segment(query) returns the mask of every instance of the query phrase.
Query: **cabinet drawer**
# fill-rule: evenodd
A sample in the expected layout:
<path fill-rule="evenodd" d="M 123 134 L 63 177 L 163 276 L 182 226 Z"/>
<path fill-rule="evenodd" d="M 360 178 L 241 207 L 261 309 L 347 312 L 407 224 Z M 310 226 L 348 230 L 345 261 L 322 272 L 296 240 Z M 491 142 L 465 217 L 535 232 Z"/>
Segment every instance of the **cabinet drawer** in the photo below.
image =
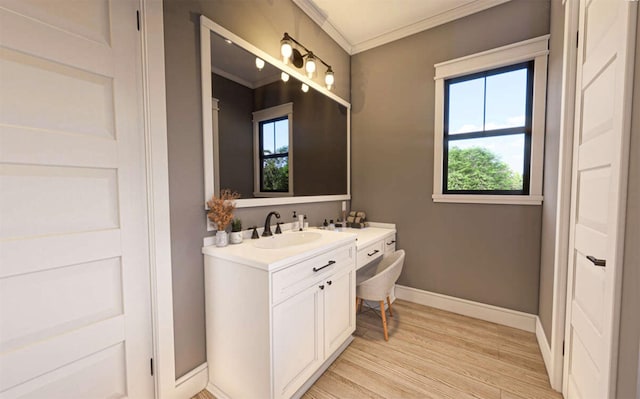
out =
<path fill-rule="evenodd" d="M 272 277 L 272 297 L 273 303 L 277 303 L 315 283 L 326 276 L 344 268 L 353 267 L 354 258 L 353 247 L 349 245 L 332 250 L 296 264 L 274 273 Z"/>
<path fill-rule="evenodd" d="M 384 238 L 384 253 L 386 254 L 394 252 L 396 249 L 396 234 L 392 234 Z"/>
<path fill-rule="evenodd" d="M 357 257 L 357 268 L 362 267 L 368 263 L 382 256 L 384 252 L 384 240 L 379 240 L 365 247 L 358 250 Z"/>

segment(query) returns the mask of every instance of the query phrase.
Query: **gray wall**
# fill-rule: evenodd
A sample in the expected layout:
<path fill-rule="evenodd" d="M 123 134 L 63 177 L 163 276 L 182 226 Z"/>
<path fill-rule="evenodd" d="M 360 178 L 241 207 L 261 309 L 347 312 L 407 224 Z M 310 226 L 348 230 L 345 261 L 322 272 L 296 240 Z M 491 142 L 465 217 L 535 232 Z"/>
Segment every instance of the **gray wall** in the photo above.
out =
<path fill-rule="evenodd" d="M 549 1 L 512 1 L 507 3 L 356 55 L 352 57 L 352 176 L 353 208 L 365 210 L 371 219 L 398 223 L 398 246 L 407 251 L 406 266 L 398 283 L 421 289 L 531 313 L 537 314 L 540 262 L 541 206 L 453 204 L 432 203 L 433 183 L 434 64 L 549 33 Z"/>
<path fill-rule="evenodd" d="M 636 37 L 636 54 L 631 132 L 629 173 L 625 238 L 625 251 L 623 269 L 620 334 L 618 366 L 617 397 L 621 399 L 640 398 L 640 372 L 638 363 L 640 354 L 640 254 L 640 93 L 640 40 L 640 20 L 639 22 Z"/>
<path fill-rule="evenodd" d="M 202 0 L 164 0 L 164 20 L 170 201 L 171 224 L 176 378 L 181 376 L 206 361 L 205 348 L 205 331 L 202 238 L 207 235 L 204 208 L 202 129 L 198 15 L 203 14 L 275 57 L 279 57 L 279 42 L 285 30 L 312 50 L 333 66 L 336 78 L 335 93 L 348 100 L 350 84 L 350 57 L 298 8 L 290 0 L 248 1 Z M 301 206 L 277 207 L 286 217 L 294 209 L 310 214 L 312 225 L 328 217 L 335 217 L 341 208 L 339 202 Z M 262 223 L 269 207 L 252 210 L 240 210 L 235 214 L 242 218 L 245 226 Z"/>
<path fill-rule="evenodd" d="M 546 124 L 544 174 L 542 216 L 539 296 L 538 313 L 547 341 L 551 342 L 553 303 L 554 261 L 556 230 L 558 169 L 561 120 L 560 115 L 561 105 L 564 20 L 564 7 L 561 0 L 551 0 L 549 56 L 548 63 Z"/>
<path fill-rule="evenodd" d="M 220 188 L 224 189 L 228 188 L 239 193 L 242 198 L 252 198 L 254 185 L 253 176 L 253 128 L 252 117 L 254 97 L 253 90 L 216 74 L 212 74 L 212 85 L 213 97 L 219 100 L 218 124 L 219 128 L 218 138 L 220 171 L 225 171 L 219 174 Z"/>

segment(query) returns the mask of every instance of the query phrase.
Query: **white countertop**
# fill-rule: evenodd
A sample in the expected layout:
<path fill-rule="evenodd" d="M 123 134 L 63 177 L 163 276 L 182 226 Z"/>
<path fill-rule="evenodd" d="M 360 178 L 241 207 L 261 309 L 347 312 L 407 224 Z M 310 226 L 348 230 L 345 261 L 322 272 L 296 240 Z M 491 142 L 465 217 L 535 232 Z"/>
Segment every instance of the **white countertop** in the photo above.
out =
<path fill-rule="evenodd" d="M 228 246 L 219 248 L 214 245 L 206 246 L 202 248 L 202 254 L 243 264 L 268 271 L 274 271 L 281 268 L 307 259 L 327 251 L 341 246 L 347 244 L 355 242 L 357 235 L 351 232 L 346 232 L 333 231 L 311 228 L 306 231 L 317 232 L 321 234 L 320 238 L 310 243 L 275 249 L 264 249 L 255 247 L 252 243 L 257 240 L 246 239 L 240 244 L 229 244 Z M 288 231 L 282 234 L 295 234 L 297 233 Z M 268 240 L 270 237 L 266 238 L 262 237 L 258 240 Z"/>
<path fill-rule="evenodd" d="M 315 228 L 310 228 L 306 230 L 320 233 L 322 237 L 311 243 L 276 249 L 269 249 L 257 248 L 252 244 L 257 240 L 246 239 L 240 244 L 229 244 L 228 246 L 219 248 L 214 245 L 204 246 L 201 253 L 209 256 L 232 261 L 261 269 L 267 271 L 274 271 L 291 264 L 305 260 L 324 252 L 344 245 L 355 240 L 356 248 L 362 248 L 388 235 L 396 232 L 395 225 L 389 224 L 376 224 L 377 226 L 366 227 L 361 229 L 349 228 L 340 228 L 333 231 Z M 282 234 L 297 234 L 294 232 L 286 231 Z M 271 237 L 262 237 L 258 240 L 267 240 Z"/>
<path fill-rule="evenodd" d="M 359 229 L 351 228 L 340 228 L 339 230 L 343 232 L 357 234 L 357 240 L 356 244 L 358 248 L 364 247 L 388 235 L 396 232 L 395 228 L 379 227 L 371 227 L 373 226 Z"/>

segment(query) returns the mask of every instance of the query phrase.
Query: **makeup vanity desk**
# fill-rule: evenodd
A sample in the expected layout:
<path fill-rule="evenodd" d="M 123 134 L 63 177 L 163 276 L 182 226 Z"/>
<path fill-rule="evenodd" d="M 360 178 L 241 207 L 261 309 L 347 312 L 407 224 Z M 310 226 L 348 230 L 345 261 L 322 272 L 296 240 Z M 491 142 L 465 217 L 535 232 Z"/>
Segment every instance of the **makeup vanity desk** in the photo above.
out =
<path fill-rule="evenodd" d="M 341 228 L 337 230 L 357 234 L 356 246 L 357 250 L 356 266 L 356 270 L 358 270 L 374 261 L 379 259 L 386 254 L 396 251 L 396 229 L 395 224 L 371 222 L 369 222 L 369 226 L 361 229 L 349 228 Z"/>

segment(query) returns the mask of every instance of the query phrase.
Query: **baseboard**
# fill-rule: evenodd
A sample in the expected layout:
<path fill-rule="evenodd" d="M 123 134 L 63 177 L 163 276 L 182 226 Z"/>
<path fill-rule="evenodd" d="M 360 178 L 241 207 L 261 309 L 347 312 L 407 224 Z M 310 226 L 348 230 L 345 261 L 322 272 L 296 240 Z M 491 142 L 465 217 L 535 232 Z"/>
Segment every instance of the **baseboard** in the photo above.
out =
<path fill-rule="evenodd" d="M 223 391 L 215 385 L 213 383 L 209 382 L 206 387 L 209 392 L 217 399 L 230 399 L 229 395 L 228 395 Z"/>
<path fill-rule="evenodd" d="M 208 370 L 207 363 L 203 363 L 183 376 L 176 380 L 175 395 L 172 397 L 179 398 L 191 398 L 207 387 L 208 379 Z"/>
<path fill-rule="evenodd" d="M 395 285 L 395 294 L 396 298 L 420 304 L 487 321 L 519 329 L 530 332 L 536 332 L 536 315 L 472 301 L 400 285 Z"/>
<path fill-rule="evenodd" d="M 550 381 L 551 381 L 552 377 L 551 372 L 551 351 L 550 346 L 547 340 L 539 317 L 536 315 L 536 337 L 542 356 Z"/>

